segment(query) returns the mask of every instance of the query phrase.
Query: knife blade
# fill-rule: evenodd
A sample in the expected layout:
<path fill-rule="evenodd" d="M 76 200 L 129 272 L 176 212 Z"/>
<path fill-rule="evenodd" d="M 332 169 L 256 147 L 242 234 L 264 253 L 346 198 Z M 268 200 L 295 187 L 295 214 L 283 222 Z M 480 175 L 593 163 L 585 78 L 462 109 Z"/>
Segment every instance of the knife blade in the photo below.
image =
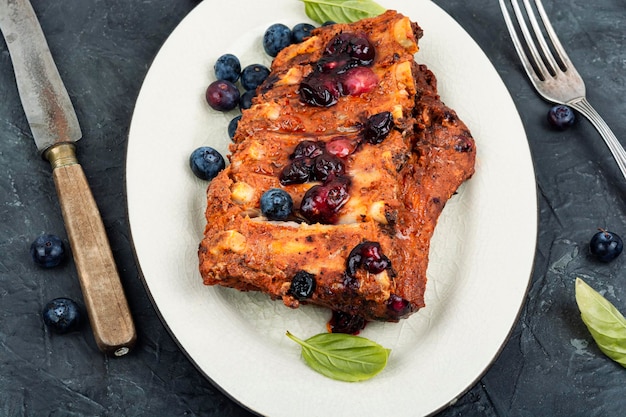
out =
<path fill-rule="evenodd" d="M 62 213 L 92 330 L 97 345 L 102 352 L 116 356 L 122 356 L 129 352 L 136 340 L 136 330 L 97 204 L 94 199 L 82 167 L 77 160 L 74 143 L 83 136 L 72 104 L 52 57 L 46 40 L 34 10 L 29 0 L 0 0 L 0 29 L 6 41 L 13 65 L 20 98 L 38 150 L 50 163 Z"/>

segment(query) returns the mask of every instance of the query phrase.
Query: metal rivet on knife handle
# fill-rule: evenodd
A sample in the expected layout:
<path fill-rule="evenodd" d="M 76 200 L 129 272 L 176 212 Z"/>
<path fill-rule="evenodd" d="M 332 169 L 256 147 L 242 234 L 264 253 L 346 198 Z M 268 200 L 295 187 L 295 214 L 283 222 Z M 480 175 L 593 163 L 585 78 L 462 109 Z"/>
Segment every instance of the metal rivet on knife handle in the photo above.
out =
<path fill-rule="evenodd" d="M 114 356 L 122 356 L 129 352 L 136 340 L 136 331 L 98 208 L 95 202 L 81 166 L 76 158 L 74 144 L 82 135 L 78 121 L 69 97 L 49 50 L 47 42 L 31 4 L 28 0 L 0 0 L 0 29 L 6 41 L 13 65 L 19 93 L 37 148 L 52 164 L 53 176 L 59 199 L 93 333 L 99 349 Z"/>

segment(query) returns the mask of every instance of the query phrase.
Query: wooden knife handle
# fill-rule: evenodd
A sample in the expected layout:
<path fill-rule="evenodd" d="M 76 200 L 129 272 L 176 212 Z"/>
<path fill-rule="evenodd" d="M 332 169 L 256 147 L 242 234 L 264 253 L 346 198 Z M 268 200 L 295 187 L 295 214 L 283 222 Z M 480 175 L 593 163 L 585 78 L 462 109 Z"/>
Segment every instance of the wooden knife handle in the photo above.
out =
<path fill-rule="evenodd" d="M 122 356 L 129 352 L 136 340 L 136 331 L 100 214 L 81 166 L 77 161 L 73 143 L 61 143 L 50 148 L 44 155 L 51 163 L 53 170 L 53 176 L 82 291 L 92 330 L 99 349 L 105 353 L 117 356 Z"/>

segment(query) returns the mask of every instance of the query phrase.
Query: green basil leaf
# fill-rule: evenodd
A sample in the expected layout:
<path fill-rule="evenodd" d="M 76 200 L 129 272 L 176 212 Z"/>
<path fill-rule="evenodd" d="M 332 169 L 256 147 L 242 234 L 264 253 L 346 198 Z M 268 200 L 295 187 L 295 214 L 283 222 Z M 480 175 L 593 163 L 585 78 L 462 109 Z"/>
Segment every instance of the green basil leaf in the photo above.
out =
<path fill-rule="evenodd" d="M 362 381 L 373 377 L 385 368 L 389 356 L 390 350 L 366 338 L 338 333 L 324 333 L 316 335 L 303 341 L 287 331 L 286 335 L 301 346 L 303 359 L 312 369 L 330 378 L 342 381 L 351 382 Z"/>
<path fill-rule="evenodd" d="M 330 21 L 338 23 L 351 23 L 367 17 L 374 17 L 383 13 L 387 10 L 372 0 L 299 0 L 305 3 L 305 11 L 308 17 L 320 24 Z"/>
<path fill-rule="evenodd" d="M 581 278 L 576 278 L 575 291 L 576 301 L 580 310 L 582 319 L 601 351 L 611 359 L 626 367 L 626 320 L 622 314 L 617 310 L 615 306 L 587 284 Z"/>

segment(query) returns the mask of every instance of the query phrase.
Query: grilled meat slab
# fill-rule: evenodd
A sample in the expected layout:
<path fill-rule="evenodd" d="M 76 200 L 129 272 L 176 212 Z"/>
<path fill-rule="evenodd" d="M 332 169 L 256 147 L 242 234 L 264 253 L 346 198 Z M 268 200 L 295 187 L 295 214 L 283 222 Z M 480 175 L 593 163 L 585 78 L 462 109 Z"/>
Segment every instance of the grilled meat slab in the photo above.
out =
<path fill-rule="evenodd" d="M 423 307 L 430 241 L 444 204 L 474 171 L 475 141 L 465 124 L 439 98 L 434 74 L 414 60 L 422 32 L 418 25 L 393 10 L 352 24 L 337 24 L 316 29 L 308 40 L 285 49 L 274 59 L 269 78 L 259 87 L 251 109 L 244 110 L 231 146 L 230 165 L 208 185 L 205 234 L 199 248 L 200 272 L 206 285 L 219 285 L 245 291 L 261 291 L 295 309 L 303 303 L 319 304 L 360 323 L 372 320 L 398 321 Z M 260 198 L 268 189 L 282 188 L 292 197 L 294 210 L 286 220 L 269 220 L 260 209 Z M 354 332 L 359 330 L 338 327 L 330 330 Z"/>

